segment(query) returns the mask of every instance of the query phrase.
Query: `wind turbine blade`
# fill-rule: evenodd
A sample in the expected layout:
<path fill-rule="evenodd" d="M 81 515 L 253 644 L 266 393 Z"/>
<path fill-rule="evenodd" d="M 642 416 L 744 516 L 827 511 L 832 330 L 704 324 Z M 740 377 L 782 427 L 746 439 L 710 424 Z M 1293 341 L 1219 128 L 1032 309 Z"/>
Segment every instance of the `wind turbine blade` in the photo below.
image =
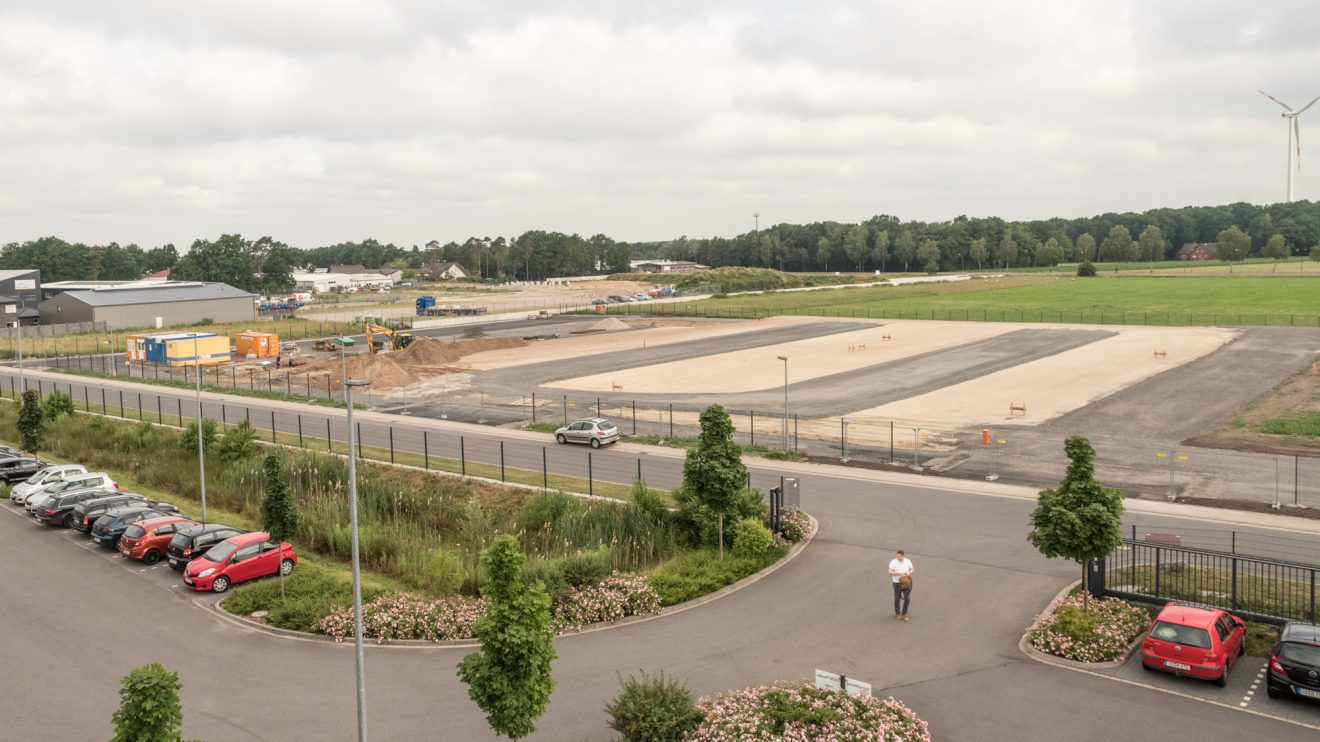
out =
<path fill-rule="evenodd" d="M 1288 111 L 1292 113 L 1293 109 L 1285 103 L 1266 93 L 1262 90 L 1256 91 L 1282 107 Z"/>
<path fill-rule="evenodd" d="M 1297 163 L 1297 168 L 1300 173 L 1301 167 L 1300 127 L 1298 118 L 1293 118 L 1293 125 L 1294 139 L 1296 147 Z"/>
<path fill-rule="evenodd" d="M 1305 111 L 1311 107 L 1318 101 L 1320 101 L 1320 96 L 1318 96 L 1297 112 L 1299 114 Z"/>

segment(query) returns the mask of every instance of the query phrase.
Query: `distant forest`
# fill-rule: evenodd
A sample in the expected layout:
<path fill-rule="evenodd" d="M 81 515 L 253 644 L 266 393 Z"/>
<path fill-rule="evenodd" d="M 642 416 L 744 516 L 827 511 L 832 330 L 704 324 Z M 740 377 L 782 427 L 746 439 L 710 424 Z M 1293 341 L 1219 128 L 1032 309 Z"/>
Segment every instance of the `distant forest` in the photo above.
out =
<path fill-rule="evenodd" d="M 183 256 L 170 244 L 145 249 L 136 245 L 71 243 L 53 236 L 0 247 L 0 269 L 41 269 L 43 282 L 70 280 L 130 280 L 170 267 L 173 279 L 218 280 L 261 293 L 291 289 L 291 273 L 301 268 L 355 263 L 372 270 L 386 265 L 419 270 L 441 262 L 455 262 L 476 279 L 537 280 L 555 276 L 626 272 L 631 259 L 691 260 L 714 267 L 737 266 L 773 268 L 787 271 L 958 270 L 988 267 L 1019 267 L 1089 260 L 1101 262 L 1173 259 L 1184 243 L 1215 243 L 1226 230 L 1244 233 L 1228 260 L 1263 254 L 1274 258 L 1308 254 L 1320 241 L 1320 203 L 1305 201 L 1262 206 L 1246 204 L 1157 209 L 1141 213 L 1109 213 L 1086 218 L 1019 221 L 961 216 L 946 222 L 904 222 L 894 216 L 878 215 L 859 223 L 779 224 L 727 238 L 680 238 L 659 242 L 618 242 L 601 233 L 591 237 L 533 230 L 514 238 L 471 237 L 462 242 L 434 242 L 406 247 L 369 239 L 311 248 L 292 247 L 268 236 L 250 240 L 236 234 L 196 240 Z"/>

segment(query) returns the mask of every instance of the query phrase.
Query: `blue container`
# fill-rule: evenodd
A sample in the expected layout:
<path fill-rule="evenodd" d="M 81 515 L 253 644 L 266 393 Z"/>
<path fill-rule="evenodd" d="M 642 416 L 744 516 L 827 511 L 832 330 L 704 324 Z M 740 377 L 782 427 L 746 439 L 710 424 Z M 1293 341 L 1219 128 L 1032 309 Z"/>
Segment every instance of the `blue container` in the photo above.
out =
<path fill-rule="evenodd" d="M 177 332 L 148 335 L 143 338 L 145 358 L 147 362 L 164 364 L 168 362 L 168 342 L 175 340 L 210 337 L 214 337 L 216 333 L 204 333 Z"/>

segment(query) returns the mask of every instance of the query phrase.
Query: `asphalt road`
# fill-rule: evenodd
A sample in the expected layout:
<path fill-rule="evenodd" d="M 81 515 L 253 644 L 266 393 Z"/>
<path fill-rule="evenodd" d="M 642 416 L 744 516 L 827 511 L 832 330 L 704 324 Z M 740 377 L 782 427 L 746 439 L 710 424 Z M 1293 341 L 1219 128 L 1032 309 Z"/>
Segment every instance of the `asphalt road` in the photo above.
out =
<path fill-rule="evenodd" d="M 1040 665 L 1018 654 L 1016 642 L 1037 611 L 1078 572 L 1072 564 L 1042 559 L 1024 540 L 1030 500 L 950 491 L 937 481 L 902 484 L 878 482 L 874 474 L 797 466 L 803 485 L 803 507 L 820 519 L 820 536 L 798 558 L 765 579 L 724 599 L 661 619 L 559 639 L 554 672 L 558 686 L 535 739 L 610 739 L 602 706 L 616 691 L 616 673 L 662 670 L 685 679 L 697 694 L 810 676 L 815 667 L 849 674 L 913 706 L 940 740 L 1141 740 L 1172 729 L 1192 739 L 1312 740 L 1315 730 L 1094 676 Z M 0 697 L 5 739 L 82 739 L 107 737 L 120 678 L 134 667 L 156 660 L 181 673 L 187 736 L 216 740 L 333 740 L 355 735 L 352 647 L 277 638 L 239 628 L 204 608 L 210 598 L 186 594 L 168 568 L 147 569 L 78 543 L 68 533 L 38 526 L 3 504 L 0 516 L 0 562 L 8 567 L 0 586 L 0 621 L 9 631 L 0 649 L 0 665 L 17 678 Z M 466 650 L 369 647 L 367 654 L 371 732 L 374 739 L 491 739 L 484 720 L 455 676 L 455 665 Z M 883 568 L 896 548 L 906 548 L 918 569 L 910 624 L 893 621 Z M 680 463 L 679 453 L 643 454 L 640 448 L 624 446 L 592 454 L 621 476 L 643 455 L 652 478 L 674 478 Z M 557 468 L 585 469 L 587 449 L 554 447 Z M 254 421 L 277 409 L 277 426 L 289 424 L 288 404 L 251 400 Z M 486 429 L 471 437 L 488 442 L 529 440 L 524 433 Z M 451 440 L 453 429 L 435 421 L 412 421 L 418 429 Z M 753 481 L 777 480 L 778 470 L 756 468 Z M 342 416 L 343 411 L 302 409 L 308 416 Z M 227 399 L 227 414 L 250 402 Z M 1142 524 L 1174 522 L 1145 515 Z"/>

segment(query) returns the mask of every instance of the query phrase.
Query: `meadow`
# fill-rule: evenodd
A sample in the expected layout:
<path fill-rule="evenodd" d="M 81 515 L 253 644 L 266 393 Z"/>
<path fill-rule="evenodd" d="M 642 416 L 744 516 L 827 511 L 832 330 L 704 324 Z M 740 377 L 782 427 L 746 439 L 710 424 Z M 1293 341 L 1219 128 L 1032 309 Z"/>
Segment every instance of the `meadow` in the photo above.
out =
<path fill-rule="evenodd" d="M 787 315 L 954 320 L 1176 325 L 1273 325 L 1320 326 L 1320 274 L 1315 278 L 1291 276 L 1168 276 L 1121 273 L 1090 278 L 1021 274 L 951 283 L 796 292 L 774 292 L 668 305 L 627 305 L 610 310 L 622 313 L 652 313 L 715 317 L 757 317 Z"/>

